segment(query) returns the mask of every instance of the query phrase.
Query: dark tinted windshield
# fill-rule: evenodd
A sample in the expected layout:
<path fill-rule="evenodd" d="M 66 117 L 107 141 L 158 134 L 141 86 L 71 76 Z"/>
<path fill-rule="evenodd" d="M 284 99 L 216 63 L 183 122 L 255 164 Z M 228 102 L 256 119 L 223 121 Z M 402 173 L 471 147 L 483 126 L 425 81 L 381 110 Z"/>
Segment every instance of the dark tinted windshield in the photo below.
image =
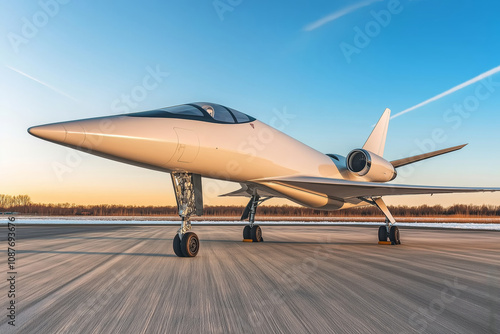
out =
<path fill-rule="evenodd" d="M 184 115 L 199 116 L 203 116 L 203 112 L 201 111 L 197 108 L 193 106 L 187 105 L 181 105 L 177 106 L 169 107 L 158 109 L 159 111 L 163 111 L 175 114 Z"/>
<path fill-rule="evenodd" d="M 199 102 L 199 103 L 188 104 L 169 107 L 148 111 L 126 114 L 126 116 L 137 117 L 164 118 L 175 118 L 196 120 L 208 122 L 230 124 L 251 122 L 256 119 L 236 110 L 212 103 Z"/>
<path fill-rule="evenodd" d="M 251 120 L 249 116 L 243 113 L 231 108 L 227 108 L 235 117 L 238 123 L 241 123 L 250 122 Z"/>
<path fill-rule="evenodd" d="M 201 108 L 206 111 L 209 115 L 210 116 L 216 120 L 221 121 L 227 123 L 235 123 L 235 119 L 228 110 L 228 109 L 220 105 L 208 103 L 195 103 L 191 105 L 193 105 L 197 106 Z"/>

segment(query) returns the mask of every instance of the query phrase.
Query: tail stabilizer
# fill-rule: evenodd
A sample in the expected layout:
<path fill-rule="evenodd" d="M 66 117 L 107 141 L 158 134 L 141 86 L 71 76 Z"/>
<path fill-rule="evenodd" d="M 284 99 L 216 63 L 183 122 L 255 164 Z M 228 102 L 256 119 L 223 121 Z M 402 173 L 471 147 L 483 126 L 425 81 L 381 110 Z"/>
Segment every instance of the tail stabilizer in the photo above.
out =
<path fill-rule="evenodd" d="M 465 145 L 461 145 L 432 152 L 411 157 L 398 160 L 394 161 L 391 161 L 391 163 L 394 167 L 395 168 L 401 167 L 420 161 L 424 160 L 441 155 L 449 153 L 460 150 L 461 149 L 468 145 L 469 144 L 463 144 Z"/>
<path fill-rule="evenodd" d="M 367 150 L 382 157 L 383 157 L 387 135 L 389 123 L 391 112 L 391 110 L 387 108 L 376 125 L 363 147 L 363 149 Z"/>

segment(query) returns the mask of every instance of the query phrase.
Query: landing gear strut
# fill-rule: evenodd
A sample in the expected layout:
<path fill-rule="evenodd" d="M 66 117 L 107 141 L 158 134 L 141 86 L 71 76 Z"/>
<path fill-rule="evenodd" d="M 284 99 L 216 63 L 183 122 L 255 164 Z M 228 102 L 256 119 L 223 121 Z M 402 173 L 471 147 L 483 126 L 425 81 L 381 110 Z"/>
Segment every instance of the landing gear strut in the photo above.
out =
<path fill-rule="evenodd" d="M 249 219 L 249 224 L 244 227 L 243 233 L 243 237 L 244 241 L 260 242 L 264 241 L 262 237 L 262 230 L 260 226 L 254 224 L 257 207 L 265 201 L 272 197 L 268 197 L 261 199 L 258 194 L 254 193 L 252 196 L 243 213 L 240 220 L 244 220 Z"/>
<path fill-rule="evenodd" d="M 197 235 L 193 232 L 189 232 L 191 229 L 191 225 L 189 220 L 191 215 L 195 214 L 199 216 L 203 215 L 203 205 L 201 183 L 201 176 L 196 174 L 173 172 L 171 174 L 177 203 L 179 216 L 181 217 L 181 226 L 174 238 L 173 243 L 173 249 L 175 254 L 180 257 L 194 257 L 198 254 L 200 243 Z"/>
<path fill-rule="evenodd" d="M 370 203 L 376 206 L 383 212 L 386 217 L 385 226 L 380 226 L 378 233 L 379 243 L 383 244 L 388 243 L 388 238 L 391 245 L 397 245 L 401 244 L 400 237 L 399 228 L 393 224 L 397 223 L 394 218 L 388 209 L 385 203 L 381 197 L 371 199 Z"/>

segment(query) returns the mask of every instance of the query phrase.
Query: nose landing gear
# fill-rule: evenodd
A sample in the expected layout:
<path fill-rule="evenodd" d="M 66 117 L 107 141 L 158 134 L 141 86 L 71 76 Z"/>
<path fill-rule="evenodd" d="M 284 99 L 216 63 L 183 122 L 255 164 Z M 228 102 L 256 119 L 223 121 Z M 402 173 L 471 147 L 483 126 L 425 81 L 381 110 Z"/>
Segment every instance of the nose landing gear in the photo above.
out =
<path fill-rule="evenodd" d="M 181 226 L 174 238 L 173 243 L 173 249 L 175 254 L 180 257 L 194 257 L 199 253 L 200 242 L 198 237 L 194 232 L 190 232 L 191 228 L 191 225 L 189 220 L 191 215 L 195 214 L 199 216 L 203 215 L 203 202 L 202 195 L 201 176 L 197 174 L 173 172 L 171 174 L 177 203 L 179 216 L 181 217 Z"/>

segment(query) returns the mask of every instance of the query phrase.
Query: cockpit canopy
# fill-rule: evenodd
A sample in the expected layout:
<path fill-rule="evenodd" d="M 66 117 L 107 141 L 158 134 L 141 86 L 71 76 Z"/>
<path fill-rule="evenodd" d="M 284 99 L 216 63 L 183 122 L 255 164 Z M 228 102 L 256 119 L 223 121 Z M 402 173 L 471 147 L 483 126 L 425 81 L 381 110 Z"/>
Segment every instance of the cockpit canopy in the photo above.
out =
<path fill-rule="evenodd" d="M 198 102 L 200 103 L 193 103 L 169 107 L 148 111 L 126 114 L 126 116 L 137 117 L 164 118 L 171 118 L 186 119 L 217 123 L 233 124 L 250 122 L 256 120 L 254 118 L 231 108 L 212 103 Z"/>

